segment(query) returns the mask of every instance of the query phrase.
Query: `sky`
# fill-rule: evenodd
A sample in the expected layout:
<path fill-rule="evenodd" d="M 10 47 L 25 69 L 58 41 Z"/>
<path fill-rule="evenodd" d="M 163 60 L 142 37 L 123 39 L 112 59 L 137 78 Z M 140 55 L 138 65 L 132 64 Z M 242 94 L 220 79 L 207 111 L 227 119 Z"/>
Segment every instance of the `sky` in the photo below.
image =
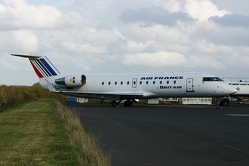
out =
<path fill-rule="evenodd" d="M 222 77 L 249 77 L 249 4 L 249 0 L 141 0 L 69 0 L 0 0 L 0 85 L 33 85 L 38 79 L 28 60 L 23 58 L 10 56 L 11 53 L 36 55 L 46 55 L 62 74 L 82 74 L 86 75 L 99 74 L 118 74 L 147 73 L 178 72 L 203 72 Z"/>

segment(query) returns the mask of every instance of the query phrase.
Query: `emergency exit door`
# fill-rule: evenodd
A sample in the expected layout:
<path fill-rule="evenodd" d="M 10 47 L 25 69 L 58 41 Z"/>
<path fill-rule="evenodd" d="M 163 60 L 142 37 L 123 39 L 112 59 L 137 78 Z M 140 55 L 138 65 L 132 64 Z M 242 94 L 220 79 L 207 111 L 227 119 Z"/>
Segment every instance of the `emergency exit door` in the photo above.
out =
<path fill-rule="evenodd" d="M 186 85 L 186 92 L 194 92 L 194 89 L 193 78 L 187 78 Z"/>
<path fill-rule="evenodd" d="M 133 78 L 132 81 L 132 88 L 136 88 L 137 86 L 137 78 Z"/>

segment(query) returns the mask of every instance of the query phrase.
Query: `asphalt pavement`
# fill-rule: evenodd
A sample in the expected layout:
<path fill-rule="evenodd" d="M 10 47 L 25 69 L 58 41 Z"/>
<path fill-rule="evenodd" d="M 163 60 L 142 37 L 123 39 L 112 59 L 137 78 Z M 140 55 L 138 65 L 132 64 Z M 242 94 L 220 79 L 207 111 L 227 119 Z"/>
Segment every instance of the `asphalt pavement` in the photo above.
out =
<path fill-rule="evenodd" d="M 225 107 L 220 110 L 215 109 L 213 106 L 193 105 L 135 105 L 131 107 L 126 107 L 122 106 L 116 107 L 112 107 L 108 104 L 82 104 L 76 103 L 66 105 L 79 117 L 84 128 L 87 132 L 93 134 L 99 141 L 105 153 L 111 155 L 111 165 L 116 166 L 137 166 L 142 165 L 149 166 L 160 165 L 158 166 L 171 165 L 224 165 L 228 166 L 233 165 L 240 165 L 245 166 L 249 165 L 249 107 L 237 106 Z"/>

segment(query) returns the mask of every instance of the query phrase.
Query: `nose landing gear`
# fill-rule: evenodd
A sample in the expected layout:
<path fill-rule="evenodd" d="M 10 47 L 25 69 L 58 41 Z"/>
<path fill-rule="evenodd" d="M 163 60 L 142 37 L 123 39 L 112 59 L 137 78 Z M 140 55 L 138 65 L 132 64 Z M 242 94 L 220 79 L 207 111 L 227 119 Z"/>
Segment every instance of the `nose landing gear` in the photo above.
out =
<path fill-rule="evenodd" d="M 230 100 L 226 98 L 216 98 L 216 104 L 215 108 L 217 109 L 221 109 L 223 105 L 224 106 L 228 106 L 230 102 Z"/>

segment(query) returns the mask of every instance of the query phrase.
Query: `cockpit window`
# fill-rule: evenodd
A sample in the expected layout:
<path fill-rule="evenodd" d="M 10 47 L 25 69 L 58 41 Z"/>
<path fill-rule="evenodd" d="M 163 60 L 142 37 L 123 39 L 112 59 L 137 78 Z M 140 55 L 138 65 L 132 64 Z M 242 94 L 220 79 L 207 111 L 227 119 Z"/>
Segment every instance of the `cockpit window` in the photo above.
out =
<path fill-rule="evenodd" d="M 203 77 L 203 81 L 221 81 L 223 80 L 218 77 Z"/>

